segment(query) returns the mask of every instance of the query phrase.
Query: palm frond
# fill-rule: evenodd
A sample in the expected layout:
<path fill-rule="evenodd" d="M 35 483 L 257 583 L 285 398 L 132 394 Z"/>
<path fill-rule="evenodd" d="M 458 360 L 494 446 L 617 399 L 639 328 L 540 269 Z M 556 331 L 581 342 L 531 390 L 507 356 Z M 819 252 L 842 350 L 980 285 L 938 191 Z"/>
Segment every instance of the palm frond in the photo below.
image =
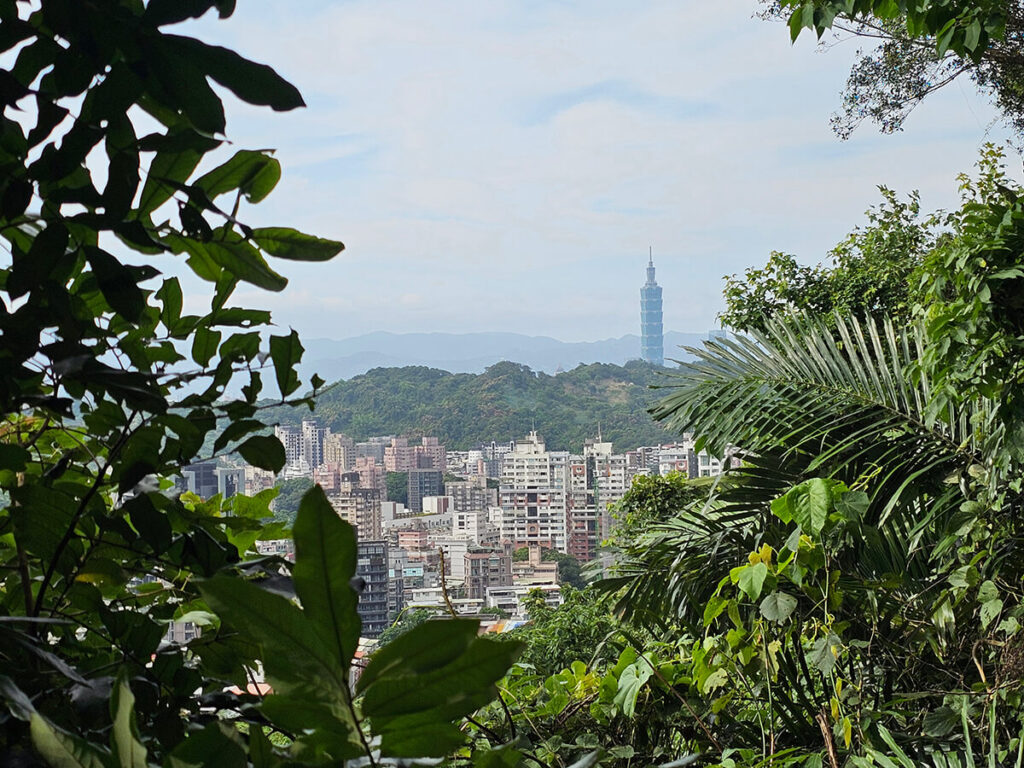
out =
<path fill-rule="evenodd" d="M 651 413 L 677 431 L 691 431 L 713 452 L 721 456 L 731 445 L 748 454 L 802 456 L 806 473 L 832 476 L 851 482 L 870 477 L 875 521 L 880 521 L 926 486 L 935 489 L 952 470 L 975 464 L 989 465 L 978 429 L 988 421 L 984 403 L 969 405 L 963 413 L 949 408 L 937 417 L 927 415 L 931 387 L 927 376 L 918 366 L 925 342 L 922 330 L 915 326 L 897 330 L 890 321 L 838 317 L 835 333 L 811 316 L 794 316 L 770 321 L 764 333 L 708 341 L 703 349 L 688 349 L 697 360 L 670 375 L 669 394 Z"/>

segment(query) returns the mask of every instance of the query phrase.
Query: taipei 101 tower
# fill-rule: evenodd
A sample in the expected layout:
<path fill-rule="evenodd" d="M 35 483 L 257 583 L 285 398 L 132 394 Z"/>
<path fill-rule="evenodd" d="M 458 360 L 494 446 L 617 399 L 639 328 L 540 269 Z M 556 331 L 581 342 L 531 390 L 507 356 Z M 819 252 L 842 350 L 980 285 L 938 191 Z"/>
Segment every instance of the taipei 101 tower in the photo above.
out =
<path fill-rule="evenodd" d="M 664 366 L 664 359 L 662 309 L 662 289 L 655 280 L 655 270 L 652 254 L 646 270 L 647 276 L 646 283 L 640 288 L 641 300 L 641 356 L 643 360 L 658 366 Z"/>

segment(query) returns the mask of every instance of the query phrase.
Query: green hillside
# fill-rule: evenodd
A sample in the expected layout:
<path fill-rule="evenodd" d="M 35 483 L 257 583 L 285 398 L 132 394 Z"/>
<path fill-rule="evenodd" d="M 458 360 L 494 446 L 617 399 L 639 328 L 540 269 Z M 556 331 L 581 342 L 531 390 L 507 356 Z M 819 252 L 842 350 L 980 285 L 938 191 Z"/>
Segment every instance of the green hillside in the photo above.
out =
<path fill-rule="evenodd" d="M 582 365 L 570 371 L 553 375 L 535 373 L 521 364 L 500 362 L 480 374 L 456 374 L 424 367 L 380 368 L 330 386 L 319 399 L 315 414 L 327 426 L 359 440 L 370 436 L 392 434 L 437 436 L 452 450 L 464 450 L 491 439 L 501 442 L 524 436 L 534 425 L 552 450 L 581 450 L 583 439 L 596 436 L 599 423 L 604 439 L 613 441 L 616 451 L 668 441 L 672 436 L 652 420 L 646 411 L 660 394 L 649 386 L 667 381 L 660 370 L 639 361 L 620 366 L 608 364 Z M 282 423 L 296 422 L 309 415 L 307 410 L 275 413 Z"/>

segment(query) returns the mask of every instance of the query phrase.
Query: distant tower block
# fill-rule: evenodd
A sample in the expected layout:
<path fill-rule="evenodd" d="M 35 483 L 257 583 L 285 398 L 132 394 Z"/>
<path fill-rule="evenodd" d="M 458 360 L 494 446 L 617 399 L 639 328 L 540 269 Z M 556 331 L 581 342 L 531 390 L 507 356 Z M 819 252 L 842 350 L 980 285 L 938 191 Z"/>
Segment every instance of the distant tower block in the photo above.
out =
<path fill-rule="evenodd" d="M 640 288 L 641 300 L 641 356 L 643 360 L 658 366 L 664 366 L 664 341 L 662 303 L 662 289 L 655 280 L 655 267 L 651 254 L 646 272 L 647 276 L 646 283 Z"/>

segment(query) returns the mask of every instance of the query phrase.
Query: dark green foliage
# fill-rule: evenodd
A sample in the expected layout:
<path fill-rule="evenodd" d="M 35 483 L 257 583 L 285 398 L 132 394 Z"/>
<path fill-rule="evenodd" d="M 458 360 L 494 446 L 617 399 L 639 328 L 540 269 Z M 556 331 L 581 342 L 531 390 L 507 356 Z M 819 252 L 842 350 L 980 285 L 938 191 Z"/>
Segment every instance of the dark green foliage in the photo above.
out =
<path fill-rule="evenodd" d="M 218 637 L 240 631 L 256 644 L 249 652 L 261 661 L 275 692 L 261 705 L 260 712 L 277 729 L 293 738 L 292 755 L 305 755 L 314 762 L 331 762 L 371 754 L 365 718 L 369 718 L 373 734 L 380 737 L 378 757 L 443 757 L 464 742 L 463 732 L 453 723 L 494 698 L 494 683 L 504 675 L 522 646 L 477 637 L 478 622 L 471 620 L 441 620 L 422 623 L 397 637 L 374 654 L 360 676 L 354 693 L 350 687 L 350 670 L 362 627 L 357 611 L 358 596 L 352 585 L 356 567 L 356 540 L 353 528 L 337 516 L 319 486 L 304 494 L 293 529 L 297 549 L 292 581 L 302 607 L 251 582 L 221 574 L 199 585 L 205 600 L 223 621 Z"/>
<path fill-rule="evenodd" d="M 539 673 L 546 676 L 568 668 L 573 661 L 600 662 L 614 656 L 613 646 L 607 645 L 606 640 L 615 633 L 618 625 L 597 593 L 591 589 L 576 589 L 570 586 L 562 586 L 564 603 L 556 608 L 548 607 L 540 590 L 532 591 L 526 600 L 529 624 L 510 633 L 513 638 L 525 642 L 525 648 L 520 658 L 520 663 L 529 665 Z"/>
<path fill-rule="evenodd" d="M 740 331 L 763 330 L 770 318 L 792 312 L 803 312 L 827 321 L 836 312 L 861 318 L 871 315 L 887 315 L 895 321 L 907 319 L 920 298 L 920 268 L 925 256 L 936 244 L 943 218 L 941 213 L 921 217 L 918 194 L 913 192 L 906 202 L 900 201 L 892 190 L 879 187 L 885 202 L 867 212 L 868 226 L 854 230 L 829 253 L 829 264 L 810 266 L 799 263 L 793 255 L 773 252 L 764 267 L 747 269 L 743 275 L 727 277 L 724 292 L 726 308 L 719 317 L 723 325 Z"/>
<path fill-rule="evenodd" d="M 763 331 L 707 344 L 656 412 L 678 429 L 694 430 L 713 452 L 737 445 L 745 462 L 712 486 L 710 498 L 683 506 L 639 538 L 600 586 L 614 593 L 622 615 L 673 636 L 683 647 L 668 679 L 686 687 L 691 712 L 708 727 L 695 735 L 690 748 L 719 752 L 737 765 L 756 765 L 773 754 L 797 764 L 828 764 L 821 737 L 828 733 L 840 765 L 997 765 L 1020 748 L 1021 693 L 1017 657 L 1021 643 L 1021 470 L 1020 353 L 1024 337 L 1018 310 L 1022 264 L 1020 190 L 1008 188 L 995 150 L 984 150 L 979 179 L 961 178 L 964 205 L 942 219 L 947 230 L 919 265 L 920 289 L 909 318 L 836 316 L 830 321 L 800 313 L 767 319 Z"/>
<path fill-rule="evenodd" d="M 489 701 L 519 646 L 476 639 L 472 622 L 439 622 L 366 669 L 358 704 L 350 688 L 350 664 L 361 632 L 354 589 L 355 537 L 317 488 L 305 493 L 295 521 L 296 563 L 259 555 L 255 542 L 287 535 L 267 508 L 275 492 L 206 500 L 174 490 L 172 479 L 211 446 L 274 472 L 286 459 L 265 418 L 267 406 L 304 405 L 296 369 L 304 351 L 295 333 L 272 335 L 270 313 L 238 305 L 234 292 L 242 283 L 277 292 L 288 283 L 270 260 L 327 260 L 344 246 L 278 226 L 253 230 L 240 219 L 277 184 L 281 170 L 270 151 L 224 151 L 224 108 L 211 80 L 249 103 L 286 111 L 304 104 L 297 90 L 266 66 L 161 27 L 214 10 L 229 17 L 233 0 L 0 1 L 0 45 L 9 52 L 0 71 L 0 237 L 8 257 L 0 269 L 0 498 L 0 764 L 98 768 L 314 766 L 355 758 L 445 756 L 462 742 L 461 716 Z M 147 265 L 173 259 L 208 285 L 209 309 L 186 316 L 182 282 Z M 185 642 L 166 642 L 167 629 L 177 620 L 202 630 Z M 274 691 L 264 698 L 244 692 L 261 667 Z M 270 366 L 281 398 L 261 400 Z M 445 651 L 428 657 L 407 652 L 426 641 Z M 213 169 L 193 179 L 199 164 Z"/>
<path fill-rule="evenodd" d="M 584 589 L 587 583 L 582 574 L 582 568 L 578 560 L 570 554 L 562 553 L 546 549 L 542 557 L 543 561 L 558 563 L 558 580 L 560 584 L 567 585 L 578 590 Z"/>
<path fill-rule="evenodd" d="M 820 37 L 831 28 L 869 40 L 872 45 L 859 53 L 848 79 L 840 113 L 833 118 L 833 128 L 844 139 L 865 119 L 876 122 L 884 132 L 900 131 L 907 116 L 925 97 L 966 75 L 992 102 L 1018 134 L 1024 133 L 1024 49 L 1021 44 L 1024 27 L 1024 8 L 1018 0 L 939 0 L 909 3 L 886 0 L 773 0 L 764 2 L 763 16 L 788 19 L 791 36 L 795 39 L 803 29 L 811 29 Z"/>
<path fill-rule="evenodd" d="M 327 426 L 358 439 L 385 434 L 434 435 L 451 449 L 464 450 L 490 440 L 505 441 L 522 437 L 535 426 L 553 450 L 580 450 L 584 440 L 596 436 L 599 424 L 605 439 L 613 441 L 618 451 L 667 441 L 672 438 L 645 413 L 657 398 L 648 388 L 663 380 L 658 370 L 642 362 L 631 362 L 624 366 L 601 364 L 586 365 L 558 375 L 535 373 L 516 363 L 498 363 L 482 374 L 456 374 L 420 367 L 377 369 L 331 386 L 317 399 L 317 413 Z M 301 419 L 300 413 L 274 412 L 283 421 Z"/>
<path fill-rule="evenodd" d="M 402 504 L 408 504 L 408 472 L 387 472 L 385 478 L 387 498 L 390 501 L 398 502 Z"/>
<path fill-rule="evenodd" d="M 302 477 L 288 480 L 281 480 L 276 483 L 278 494 L 273 503 L 274 519 L 289 523 L 293 522 L 297 513 L 302 496 L 312 487 L 313 483 L 311 479 Z"/>
<path fill-rule="evenodd" d="M 666 522 L 676 513 L 692 504 L 706 499 L 711 482 L 708 478 L 691 480 L 681 473 L 671 473 L 665 476 L 643 475 L 635 477 L 630 488 L 613 510 L 614 524 L 607 545 L 623 551 L 642 546 L 641 539 L 660 524 Z"/>
<path fill-rule="evenodd" d="M 377 649 L 382 648 L 396 638 L 423 623 L 436 616 L 436 613 L 426 609 L 404 610 L 393 624 L 385 629 L 377 638 Z"/>

